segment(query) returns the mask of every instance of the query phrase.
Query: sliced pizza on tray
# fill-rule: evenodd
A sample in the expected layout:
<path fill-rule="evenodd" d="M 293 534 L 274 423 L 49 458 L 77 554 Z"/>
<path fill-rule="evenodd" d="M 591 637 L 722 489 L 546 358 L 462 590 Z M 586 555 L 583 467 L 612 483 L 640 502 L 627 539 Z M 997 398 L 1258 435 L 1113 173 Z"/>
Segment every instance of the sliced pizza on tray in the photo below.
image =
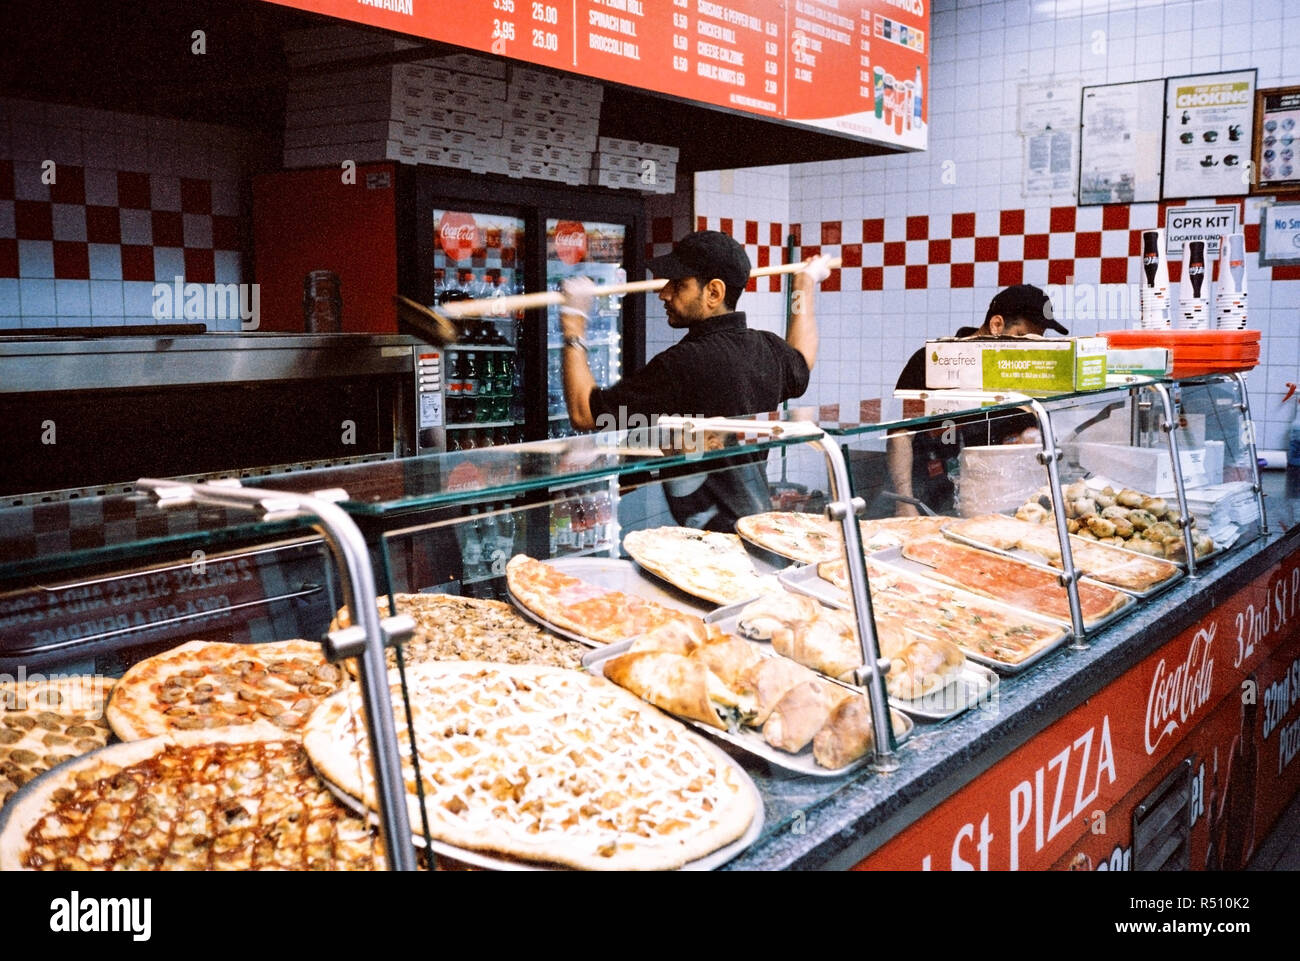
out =
<path fill-rule="evenodd" d="M 930 568 L 924 576 L 939 579 L 958 587 L 1055 620 L 1069 623 L 1071 618 L 1067 591 L 1056 575 L 1014 559 L 963 545 L 941 537 L 931 537 L 907 542 L 902 548 L 902 556 Z M 1078 581 L 1078 595 L 1085 625 L 1096 624 L 1131 603 L 1129 595 L 1110 587 L 1087 581 Z"/>
<path fill-rule="evenodd" d="M 662 527 L 629 532 L 624 538 L 623 548 L 639 566 L 688 594 L 723 606 L 752 598 L 766 591 L 778 589 L 774 575 L 758 573 L 740 538 L 736 535 L 681 527 Z"/>
<path fill-rule="evenodd" d="M 800 563 L 813 563 L 843 556 L 843 539 L 839 524 L 813 513 L 773 511 L 742 517 L 736 523 L 737 533 L 745 540 L 767 551 Z M 899 546 L 914 538 L 936 535 L 951 518 L 919 516 L 862 520 L 859 524 L 864 551 L 868 553 Z"/>
<path fill-rule="evenodd" d="M 950 589 L 918 577 L 902 574 L 868 560 L 867 569 L 873 611 L 877 624 L 893 622 L 911 633 L 952 642 L 970 654 L 989 663 L 1008 666 L 1020 665 L 1064 638 L 1066 633 L 1062 628 L 1003 607 L 995 602 L 981 603 L 981 599 L 964 591 Z M 843 560 L 819 563 L 818 575 L 842 591 L 848 592 L 848 579 Z"/>
<path fill-rule="evenodd" d="M 1170 561 L 1156 558 L 1114 546 L 1097 543 L 1074 535 L 1069 535 L 1072 555 L 1076 569 L 1094 579 L 1141 595 L 1181 575 L 1181 567 Z M 1062 568 L 1061 545 L 1054 525 L 1041 525 L 1001 515 L 993 514 L 952 521 L 944 527 L 944 532 L 996 550 L 1021 550 L 1040 558 L 1052 567 Z"/>
<path fill-rule="evenodd" d="M 507 585 L 511 598 L 528 613 L 544 623 L 596 644 L 613 643 L 642 634 L 663 624 L 691 616 L 647 599 L 595 585 L 525 555 L 516 555 L 506 564 Z"/>

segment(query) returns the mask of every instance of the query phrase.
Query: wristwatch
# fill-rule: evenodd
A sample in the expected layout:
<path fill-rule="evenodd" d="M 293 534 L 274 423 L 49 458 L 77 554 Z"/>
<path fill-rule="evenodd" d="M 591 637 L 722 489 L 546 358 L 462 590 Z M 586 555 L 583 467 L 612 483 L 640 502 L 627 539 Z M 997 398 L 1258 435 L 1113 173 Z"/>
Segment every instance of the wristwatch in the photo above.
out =
<path fill-rule="evenodd" d="M 585 354 L 589 352 L 589 346 L 583 337 L 572 335 L 563 335 L 563 342 L 566 347 L 575 347 L 582 350 Z"/>

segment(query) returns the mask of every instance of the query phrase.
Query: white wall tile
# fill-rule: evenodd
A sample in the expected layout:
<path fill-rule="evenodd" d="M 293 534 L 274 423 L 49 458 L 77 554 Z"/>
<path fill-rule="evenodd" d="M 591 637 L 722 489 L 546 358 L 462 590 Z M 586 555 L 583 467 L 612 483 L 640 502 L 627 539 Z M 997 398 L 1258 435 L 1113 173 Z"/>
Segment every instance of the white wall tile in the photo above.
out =
<path fill-rule="evenodd" d="M 53 246 L 52 242 L 46 241 L 17 240 L 20 278 L 54 279 L 54 275 Z"/>
<path fill-rule="evenodd" d="M 20 289 L 20 281 L 15 278 L 0 278 L 0 317 L 14 317 L 21 316 Z"/>
<path fill-rule="evenodd" d="M 56 308 L 59 315 L 87 315 L 91 314 L 90 303 L 90 282 L 85 280 L 55 280 L 55 288 Z"/>
<path fill-rule="evenodd" d="M 90 310 L 92 315 L 96 317 L 122 317 L 124 314 L 123 285 L 121 281 L 90 281 Z"/>
<path fill-rule="evenodd" d="M 19 279 L 19 296 L 24 318 L 31 316 L 54 316 L 57 312 L 55 283 L 53 279 L 36 279 L 30 276 L 24 276 Z"/>
<path fill-rule="evenodd" d="M 53 232 L 53 238 L 57 241 L 86 241 L 86 217 L 84 204 L 62 204 L 56 203 L 51 205 Z"/>

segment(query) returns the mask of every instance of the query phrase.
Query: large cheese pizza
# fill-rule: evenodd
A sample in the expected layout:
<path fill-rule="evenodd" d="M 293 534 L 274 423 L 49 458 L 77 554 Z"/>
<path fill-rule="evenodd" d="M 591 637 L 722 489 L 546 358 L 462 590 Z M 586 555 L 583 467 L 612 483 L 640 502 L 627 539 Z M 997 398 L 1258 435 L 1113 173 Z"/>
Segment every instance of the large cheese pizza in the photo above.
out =
<path fill-rule="evenodd" d="M 104 717 L 104 709 L 114 682 L 102 676 L 68 675 L 29 681 L 0 684 L 0 806 L 4 805 L 19 788 L 51 768 L 101 747 L 107 743 L 112 733 Z"/>
<path fill-rule="evenodd" d="M 320 645 L 303 639 L 259 644 L 192 641 L 142 661 L 130 668 L 116 685 L 106 711 L 107 720 L 119 738 L 130 741 L 178 730 L 197 730 L 236 726 L 256 731 L 265 737 L 297 736 L 311 711 L 326 697 L 339 689 L 345 679 L 342 669 L 325 661 Z"/>
<path fill-rule="evenodd" d="M 608 681 L 583 673 L 549 667 L 468 662 L 418 664 L 407 675 L 427 817 L 434 838 L 459 847 L 533 861 L 590 869 L 671 869 L 704 856 L 742 836 L 757 813 L 757 800 L 746 776 L 719 751 L 675 721 Z M 367 744 L 355 719 L 362 710 L 358 693 L 350 690 L 331 697 L 310 719 L 303 743 L 320 773 L 348 794 L 376 807 Z M 414 774 L 406 768 L 412 825 L 421 824 Z M 409 764 L 410 736 L 403 711 L 396 712 L 403 757 Z"/>
<path fill-rule="evenodd" d="M 363 821 L 339 803 L 312 770 L 299 741 L 261 739 L 249 729 L 183 732 L 114 745 L 64 764 L 44 775 L 11 803 L 0 839 L 0 870 L 149 870 L 368 869 L 384 867 L 380 841 Z"/>
<path fill-rule="evenodd" d="M 624 538 L 623 548 L 640 566 L 685 592 L 716 604 L 724 605 L 750 599 L 779 586 L 772 575 L 762 575 L 756 570 L 740 538 L 736 535 L 681 527 L 660 527 L 629 532 Z"/>
<path fill-rule="evenodd" d="M 510 605 L 495 600 L 440 594 L 394 594 L 396 613 L 409 615 L 415 620 L 416 632 L 403 649 L 405 664 L 447 660 L 481 660 L 505 663 L 530 663 L 572 668 L 580 667 L 583 648 L 574 642 L 547 632 L 520 617 Z M 337 615 L 334 626 L 345 626 L 351 621 L 345 608 Z M 377 600 L 382 617 L 389 613 L 387 598 Z M 390 649 L 387 654 L 389 668 L 396 668 L 396 653 Z M 357 662 L 351 658 L 347 663 L 348 669 L 355 672 Z"/>
<path fill-rule="evenodd" d="M 598 643 L 612 643 L 644 633 L 662 624 L 689 616 L 647 599 L 594 585 L 559 570 L 553 566 L 523 555 L 515 555 L 507 564 L 507 584 L 510 594 L 529 612 L 551 625 Z"/>

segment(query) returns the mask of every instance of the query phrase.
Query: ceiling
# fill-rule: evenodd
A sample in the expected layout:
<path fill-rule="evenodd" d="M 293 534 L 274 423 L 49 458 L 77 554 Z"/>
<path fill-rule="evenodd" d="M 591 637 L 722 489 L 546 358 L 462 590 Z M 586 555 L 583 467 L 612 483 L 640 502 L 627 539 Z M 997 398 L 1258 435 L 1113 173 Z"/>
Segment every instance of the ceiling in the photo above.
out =
<path fill-rule="evenodd" d="M 334 21 L 259 0 L 5 0 L 0 3 L 0 94 L 44 101 L 240 126 L 278 139 L 283 126 L 284 88 L 292 72 L 283 59 L 282 32 Z M 687 171 L 818 160 L 889 152 L 869 145 L 608 84 L 601 117 L 601 135 L 680 146 L 682 153 L 680 170 Z M 421 59 L 425 51 L 405 51 L 386 60 Z M 204 53 L 192 53 L 195 30 L 203 31 Z M 429 42 L 429 53 L 454 49 Z"/>

